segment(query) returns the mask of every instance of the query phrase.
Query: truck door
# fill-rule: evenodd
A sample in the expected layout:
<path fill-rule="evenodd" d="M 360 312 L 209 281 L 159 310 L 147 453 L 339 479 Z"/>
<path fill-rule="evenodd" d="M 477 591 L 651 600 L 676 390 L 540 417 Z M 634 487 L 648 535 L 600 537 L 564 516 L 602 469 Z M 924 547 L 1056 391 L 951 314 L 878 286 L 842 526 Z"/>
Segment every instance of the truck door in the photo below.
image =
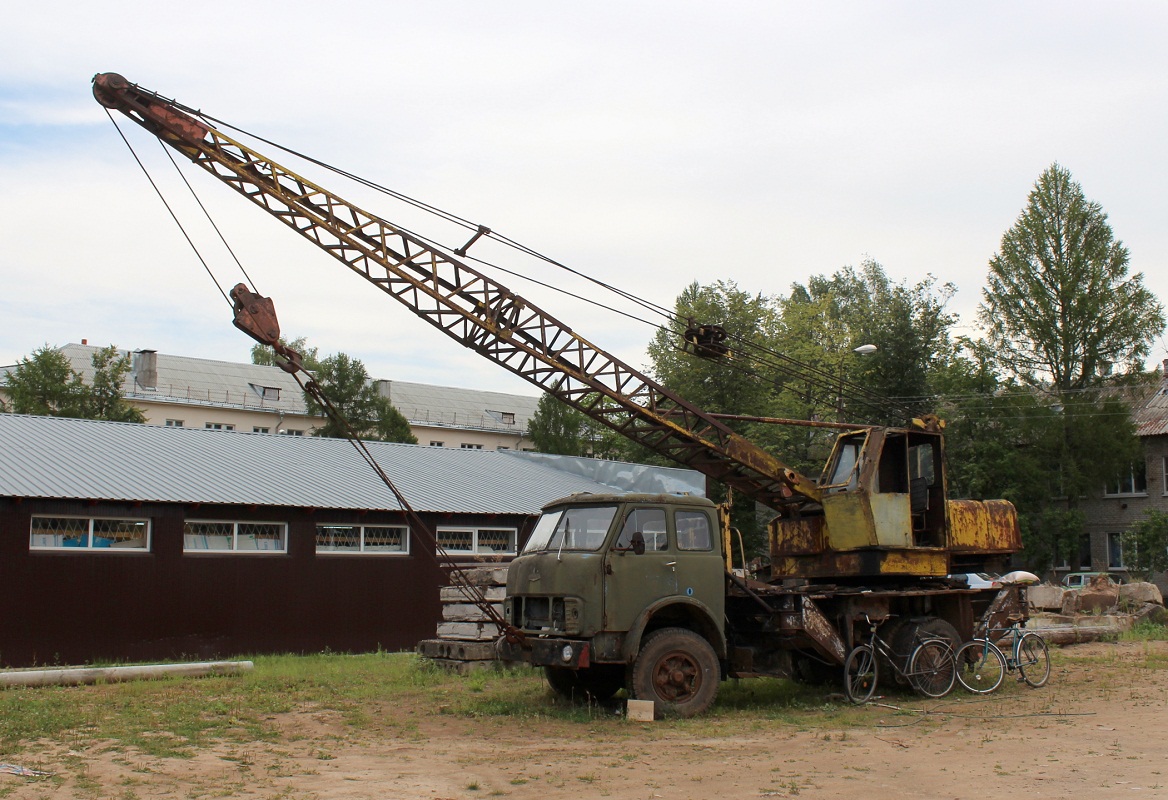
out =
<path fill-rule="evenodd" d="M 698 601 L 709 609 L 715 622 L 719 622 L 724 618 L 725 588 L 724 562 L 718 545 L 717 528 L 709 513 L 699 509 L 690 510 L 676 509 L 674 521 L 676 554 L 677 592 Z"/>
<path fill-rule="evenodd" d="M 677 552 L 670 545 L 668 533 L 667 514 L 665 508 L 637 506 L 627 509 L 617 538 L 607 554 L 604 584 L 604 611 L 603 628 L 608 631 L 627 632 L 644 608 L 660 598 L 677 595 Z M 638 533 L 645 543 L 644 552 L 638 554 L 633 548 Z"/>

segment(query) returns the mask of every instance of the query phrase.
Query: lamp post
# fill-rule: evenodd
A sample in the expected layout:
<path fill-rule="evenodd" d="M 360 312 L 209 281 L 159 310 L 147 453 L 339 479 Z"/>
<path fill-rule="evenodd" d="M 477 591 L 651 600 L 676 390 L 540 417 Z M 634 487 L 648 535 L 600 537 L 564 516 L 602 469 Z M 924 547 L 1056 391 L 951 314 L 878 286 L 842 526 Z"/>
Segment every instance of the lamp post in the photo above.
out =
<path fill-rule="evenodd" d="M 837 399 L 837 422 L 844 422 L 843 383 L 844 385 L 844 369 L 846 362 L 846 354 L 840 359 L 839 374 L 839 379 Z M 877 352 L 878 348 L 875 344 L 864 344 L 857 347 L 853 348 L 852 352 L 860 356 L 866 356 Z"/>

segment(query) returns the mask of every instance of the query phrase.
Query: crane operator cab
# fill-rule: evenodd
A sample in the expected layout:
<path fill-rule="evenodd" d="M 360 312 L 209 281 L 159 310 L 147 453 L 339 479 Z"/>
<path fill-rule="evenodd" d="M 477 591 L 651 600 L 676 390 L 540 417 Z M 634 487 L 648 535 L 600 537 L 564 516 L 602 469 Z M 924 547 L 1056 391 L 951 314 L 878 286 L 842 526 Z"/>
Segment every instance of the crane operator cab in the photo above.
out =
<path fill-rule="evenodd" d="M 839 436 L 818 483 L 821 494 L 819 503 L 798 506 L 776 518 L 771 527 L 772 568 L 775 577 L 879 576 L 884 575 L 945 576 L 957 565 L 965 567 L 967 556 L 990 568 L 1020 548 L 1020 533 L 1014 506 L 1004 501 L 947 500 L 943 443 L 939 422 L 932 419 L 909 429 L 876 427 L 848 432 Z"/>

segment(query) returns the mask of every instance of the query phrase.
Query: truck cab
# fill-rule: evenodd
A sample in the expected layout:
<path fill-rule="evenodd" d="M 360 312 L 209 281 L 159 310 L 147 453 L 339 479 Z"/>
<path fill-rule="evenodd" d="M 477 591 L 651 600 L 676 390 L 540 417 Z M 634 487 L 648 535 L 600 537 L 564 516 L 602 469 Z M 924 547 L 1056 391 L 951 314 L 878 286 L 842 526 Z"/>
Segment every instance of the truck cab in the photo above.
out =
<path fill-rule="evenodd" d="M 584 494 L 559 499 L 545 506 L 530 538 L 509 567 L 504 619 L 524 635 L 523 644 L 505 643 L 502 656 L 547 668 L 549 682 L 557 691 L 609 696 L 628 682 L 632 694 L 661 702 L 688 702 L 700 688 L 715 692 L 726 645 L 721 623 L 725 613 L 725 574 L 718 510 L 710 500 L 693 496 L 656 494 Z M 656 650 L 672 650 L 670 664 L 644 665 L 643 651 L 652 640 Z M 638 671 L 644 685 L 637 687 Z"/>

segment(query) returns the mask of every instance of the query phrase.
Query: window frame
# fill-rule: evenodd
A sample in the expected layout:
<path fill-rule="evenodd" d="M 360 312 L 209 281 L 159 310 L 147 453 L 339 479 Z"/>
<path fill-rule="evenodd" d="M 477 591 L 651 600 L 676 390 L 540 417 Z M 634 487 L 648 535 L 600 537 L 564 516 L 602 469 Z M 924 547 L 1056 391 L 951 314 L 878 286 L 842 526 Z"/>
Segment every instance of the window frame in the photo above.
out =
<path fill-rule="evenodd" d="M 1128 474 L 1120 476 L 1107 483 L 1104 488 L 1103 496 L 1108 498 L 1121 497 L 1148 497 L 1146 462 L 1133 462 L 1129 467 Z M 1130 480 L 1130 490 L 1125 491 L 1124 484 L 1125 480 Z M 1136 488 L 1142 483 L 1143 489 Z M 1139 466 L 1144 467 L 1136 472 Z"/>
<path fill-rule="evenodd" d="M 185 518 L 183 522 L 183 555 L 222 555 L 226 554 L 247 556 L 258 555 L 266 556 L 287 555 L 289 551 L 289 523 L 273 520 L 204 519 L 200 518 L 195 519 Z M 188 533 L 187 528 L 189 524 L 232 525 L 231 548 L 193 548 L 188 546 L 187 539 L 188 535 L 199 535 Z M 240 536 L 239 529 L 241 525 L 271 525 L 278 526 L 282 532 L 280 548 L 258 549 L 239 549 L 238 544 Z"/>
<path fill-rule="evenodd" d="M 505 556 L 516 555 L 518 533 L 518 529 L 514 527 L 489 525 L 453 525 L 449 526 L 438 526 L 435 530 L 435 544 L 441 546 L 441 535 L 445 532 L 472 532 L 471 549 L 467 550 L 461 549 L 457 550 L 441 547 L 448 555 L 470 556 L 493 555 Z M 497 531 L 507 531 L 510 549 L 505 551 L 491 550 L 484 551 L 480 549 L 479 533 L 486 530 Z"/>
<path fill-rule="evenodd" d="M 29 519 L 29 552 L 82 552 L 152 553 L 152 520 L 148 517 L 144 518 L 119 516 L 81 515 L 59 514 L 32 514 Z M 86 520 L 87 524 L 84 545 L 38 545 L 33 543 L 33 536 L 37 535 L 33 527 L 36 519 L 57 519 Z M 96 545 L 95 523 L 100 520 L 119 522 L 145 523 L 144 543 L 142 547 L 115 547 L 112 543 L 108 545 Z"/>
<path fill-rule="evenodd" d="M 410 527 L 405 524 L 374 524 L 333 522 L 331 523 L 317 523 L 314 528 L 314 546 L 316 555 L 333 556 L 377 556 L 398 557 L 410 555 L 411 542 Z M 322 549 L 320 544 L 319 533 L 322 528 L 356 528 L 359 532 L 358 548 L 354 549 Z M 402 546 L 401 550 L 373 550 L 367 549 L 365 530 L 368 528 L 388 528 L 397 529 L 401 532 Z"/>

